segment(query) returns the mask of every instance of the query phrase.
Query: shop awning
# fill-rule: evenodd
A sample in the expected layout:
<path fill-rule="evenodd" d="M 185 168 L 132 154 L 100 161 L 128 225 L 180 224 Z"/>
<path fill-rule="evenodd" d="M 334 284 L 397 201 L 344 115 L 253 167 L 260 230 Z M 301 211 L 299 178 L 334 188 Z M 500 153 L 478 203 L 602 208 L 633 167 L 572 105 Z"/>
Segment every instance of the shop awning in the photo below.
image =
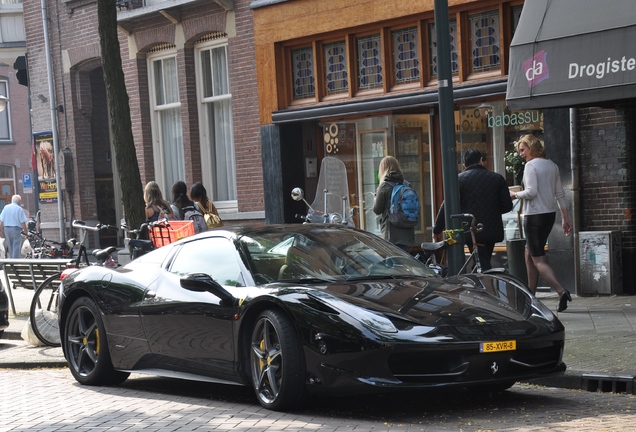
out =
<path fill-rule="evenodd" d="M 593 106 L 605 102 L 636 97 L 636 0 L 525 0 L 519 22 L 511 43 L 507 97 L 508 106 L 514 110 L 558 107 Z"/>

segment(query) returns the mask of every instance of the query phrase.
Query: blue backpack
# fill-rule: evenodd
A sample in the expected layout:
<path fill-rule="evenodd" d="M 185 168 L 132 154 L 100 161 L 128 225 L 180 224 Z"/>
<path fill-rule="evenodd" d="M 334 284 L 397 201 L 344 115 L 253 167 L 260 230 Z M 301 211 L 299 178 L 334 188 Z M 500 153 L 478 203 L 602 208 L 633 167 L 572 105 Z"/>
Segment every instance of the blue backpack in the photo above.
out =
<path fill-rule="evenodd" d="M 420 206 L 419 200 L 416 192 L 411 187 L 407 181 L 401 184 L 395 184 L 392 190 L 390 208 L 388 218 L 390 223 L 395 226 L 401 228 L 412 228 L 416 226 L 419 218 Z"/>

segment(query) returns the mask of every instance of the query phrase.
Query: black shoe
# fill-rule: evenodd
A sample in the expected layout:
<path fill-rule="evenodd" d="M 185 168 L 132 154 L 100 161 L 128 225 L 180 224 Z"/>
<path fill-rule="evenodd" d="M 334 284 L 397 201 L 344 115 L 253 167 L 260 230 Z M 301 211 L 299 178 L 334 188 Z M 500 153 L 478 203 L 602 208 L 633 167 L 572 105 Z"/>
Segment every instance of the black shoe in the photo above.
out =
<path fill-rule="evenodd" d="M 571 295 L 570 295 L 569 291 L 564 289 L 560 299 L 559 302 L 559 306 L 557 310 L 557 312 L 561 312 L 567 309 L 567 303 L 568 301 L 572 301 Z"/>

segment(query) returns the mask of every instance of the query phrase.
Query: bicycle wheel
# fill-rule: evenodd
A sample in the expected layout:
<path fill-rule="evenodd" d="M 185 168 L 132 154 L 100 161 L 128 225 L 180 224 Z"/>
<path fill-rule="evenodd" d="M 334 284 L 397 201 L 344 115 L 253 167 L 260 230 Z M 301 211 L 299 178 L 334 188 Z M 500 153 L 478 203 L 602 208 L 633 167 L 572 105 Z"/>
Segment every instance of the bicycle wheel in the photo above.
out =
<path fill-rule="evenodd" d="M 58 291 L 60 284 L 60 280 L 61 272 L 48 278 L 37 287 L 34 293 L 30 308 L 30 322 L 34 333 L 39 340 L 46 345 L 54 347 L 60 346 L 60 334 L 59 330 L 57 309 L 58 299 Z"/>

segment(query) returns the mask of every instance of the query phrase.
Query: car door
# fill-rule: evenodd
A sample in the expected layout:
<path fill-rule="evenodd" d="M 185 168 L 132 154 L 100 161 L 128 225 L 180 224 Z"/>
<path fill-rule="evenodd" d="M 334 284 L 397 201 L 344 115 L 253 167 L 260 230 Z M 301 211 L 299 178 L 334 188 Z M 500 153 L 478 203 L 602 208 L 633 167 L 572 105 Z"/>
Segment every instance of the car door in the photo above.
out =
<path fill-rule="evenodd" d="M 222 303 L 220 298 L 209 292 L 194 292 L 180 286 L 180 278 L 193 273 L 206 273 L 228 290 L 242 285 L 242 267 L 239 263 L 239 256 L 233 243 L 229 239 L 218 237 L 207 237 L 182 244 L 162 276 L 150 286 L 141 307 L 142 324 L 153 355 L 163 366 L 171 369 L 218 377 L 234 375 L 234 344 L 233 340 L 235 307 Z"/>

